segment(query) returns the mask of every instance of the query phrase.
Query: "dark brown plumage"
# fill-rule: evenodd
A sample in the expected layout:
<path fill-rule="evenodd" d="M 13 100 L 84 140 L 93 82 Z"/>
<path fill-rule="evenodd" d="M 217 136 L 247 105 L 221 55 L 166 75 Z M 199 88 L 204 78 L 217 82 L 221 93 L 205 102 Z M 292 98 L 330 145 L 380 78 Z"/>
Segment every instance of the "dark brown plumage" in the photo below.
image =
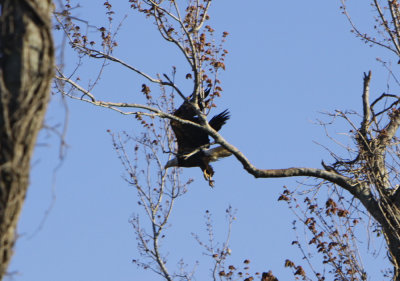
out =
<path fill-rule="evenodd" d="M 166 164 L 166 168 L 174 166 L 181 167 L 200 167 L 203 172 L 205 179 L 209 181 L 210 186 L 213 186 L 214 182 L 212 179 L 214 173 L 213 169 L 209 163 L 217 160 L 222 157 L 226 157 L 232 154 L 221 146 L 210 149 L 210 142 L 208 134 L 200 128 L 187 124 L 183 124 L 179 121 L 171 120 L 171 126 L 175 134 L 178 145 L 178 154 L 176 158 L 171 160 Z M 191 121 L 200 125 L 200 120 L 192 106 L 186 101 L 174 112 L 175 116 L 182 119 Z M 228 110 L 226 110 L 212 118 L 209 122 L 210 126 L 218 132 L 230 117 Z M 205 91 L 205 96 L 207 96 L 209 92 Z"/>

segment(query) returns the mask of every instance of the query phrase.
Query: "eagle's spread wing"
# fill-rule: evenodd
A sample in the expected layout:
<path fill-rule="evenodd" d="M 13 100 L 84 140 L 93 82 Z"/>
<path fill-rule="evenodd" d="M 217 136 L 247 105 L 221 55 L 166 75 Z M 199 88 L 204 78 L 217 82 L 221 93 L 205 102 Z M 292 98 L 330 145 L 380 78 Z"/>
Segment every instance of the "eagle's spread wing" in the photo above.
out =
<path fill-rule="evenodd" d="M 213 117 L 209 122 L 210 125 L 214 130 L 219 131 L 221 128 L 227 121 L 230 117 L 229 112 L 227 109 L 219 114 Z"/>
<path fill-rule="evenodd" d="M 178 154 L 182 155 L 187 154 L 191 152 L 200 147 L 209 143 L 209 139 L 207 134 L 200 129 L 187 124 L 183 124 L 176 121 L 172 120 L 171 125 L 176 137 L 178 145 Z M 185 118 L 185 119 L 199 124 L 198 118 L 194 117 L 190 119 Z"/>
<path fill-rule="evenodd" d="M 184 101 L 182 105 L 174 112 L 174 115 L 178 117 L 183 119 L 192 121 L 198 123 L 193 119 L 197 119 L 194 117 L 197 115 L 195 111 L 189 103 L 190 102 L 185 101 Z M 208 105 L 209 101 L 210 100 L 206 100 L 202 103 L 199 99 L 198 101 L 198 105 L 200 109 L 200 111 L 203 111 L 204 107 Z M 204 91 L 204 99 L 207 98 L 210 92 L 211 88 L 209 88 Z M 194 102 L 194 97 L 189 97 L 189 101 Z"/>

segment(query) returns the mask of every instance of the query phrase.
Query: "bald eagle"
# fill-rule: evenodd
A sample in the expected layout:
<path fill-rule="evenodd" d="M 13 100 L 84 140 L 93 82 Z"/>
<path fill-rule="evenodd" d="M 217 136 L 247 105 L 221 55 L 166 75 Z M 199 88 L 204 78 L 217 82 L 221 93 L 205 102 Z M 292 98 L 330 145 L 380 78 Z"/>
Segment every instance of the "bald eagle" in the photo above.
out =
<path fill-rule="evenodd" d="M 208 181 L 210 186 L 213 187 L 214 183 L 212 176 L 214 175 L 214 171 L 209 163 L 219 160 L 219 158 L 230 156 L 231 152 L 220 146 L 214 148 L 210 148 L 210 141 L 207 133 L 201 129 L 188 124 L 183 124 L 172 119 L 170 123 L 177 140 L 178 148 L 177 157 L 167 162 L 164 168 L 173 167 L 200 167 L 206 180 Z M 185 120 L 191 121 L 200 125 L 200 120 L 192 106 L 186 101 L 174 112 L 175 116 Z M 212 118 L 209 122 L 210 126 L 218 132 L 230 117 L 228 110 L 226 110 Z M 208 93 L 206 90 L 206 96 Z"/>

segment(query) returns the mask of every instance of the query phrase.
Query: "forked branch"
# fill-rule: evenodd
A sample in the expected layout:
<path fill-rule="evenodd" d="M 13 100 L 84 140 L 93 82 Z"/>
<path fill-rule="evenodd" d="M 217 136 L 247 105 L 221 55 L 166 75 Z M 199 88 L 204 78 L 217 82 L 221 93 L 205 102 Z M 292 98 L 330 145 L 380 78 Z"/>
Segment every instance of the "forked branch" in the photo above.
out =
<path fill-rule="evenodd" d="M 361 133 L 365 139 L 366 137 L 367 139 L 367 133 L 368 129 L 371 119 L 371 110 L 369 100 L 370 86 L 369 86 L 371 78 L 371 71 L 369 71 L 368 74 L 364 73 L 363 93 L 362 97 L 363 103 L 363 120 L 361 126 Z"/>

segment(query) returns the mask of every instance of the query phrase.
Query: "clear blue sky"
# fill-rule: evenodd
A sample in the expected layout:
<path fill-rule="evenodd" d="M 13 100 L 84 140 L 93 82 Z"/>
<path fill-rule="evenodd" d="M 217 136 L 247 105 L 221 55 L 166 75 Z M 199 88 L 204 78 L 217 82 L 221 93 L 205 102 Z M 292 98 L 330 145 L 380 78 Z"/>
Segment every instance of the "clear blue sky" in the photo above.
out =
<path fill-rule="evenodd" d="M 350 33 L 350 27 L 339 9 L 340 1 L 270 1 L 259 0 L 244 4 L 240 1 L 215 1 L 210 10 L 211 24 L 218 34 L 228 30 L 230 35 L 225 46 L 229 51 L 226 63 L 227 69 L 220 77 L 224 91 L 215 113 L 229 107 L 232 118 L 221 132 L 225 138 L 240 149 L 258 168 L 282 168 L 296 166 L 320 167 L 321 160 L 330 161 L 329 155 L 313 141 L 333 146 L 320 126 L 314 124 L 314 120 L 324 117 L 318 112 L 339 109 L 361 109 L 362 73 L 372 69 L 372 96 L 377 96 L 386 90 L 387 73 L 376 61 L 376 57 L 393 59 L 385 50 L 368 47 Z M 22 281 L 140 280 L 145 281 L 160 280 L 155 274 L 138 269 L 130 260 L 137 258 L 136 242 L 133 230 L 128 221 L 131 215 L 138 211 L 136 192 L 122 178 L 124 171 L 113 149 L 107 129 L 115 131 L 139 132 L 139 126 L 132 116 L 126 116 L 73 100 L 67 100 L 68 108 L 67 157 L 58 170 L 53 184 L 53 171 L 58 165 L 58 138 L 46 132 L 42 132 L 32 165 L 31 185 L 29 189 L 18 229 L 20 233 L 10 271 L 16 273 L 11 280 Z M 218 239 L 223 240 L 225 228 L 225 210 L 229 205 L 238 210 L 231 241 L 232 256 L 230 261 L 237 266 L 246 258 L 252 259 L 251 268 L 256 271 L 272 270 L 280 280 L 293 280 L 292 274 L 282 266 L 286 257 L 301 262 L 298 250 L 289 244 L 295 238 L 290 226 L 294 217 L 285 204 L 276 202 L 283 185 L 296 186 L 305 179 L 255 179 L 244 171 L 237 160 L 231 157 L 214 164 L 216 185 L 214 189 L 210 189 L 197 168 L 184 170 L 184 176 L 196 178 L 188 193 L 176 203 L 168 233 L 169 239 L 162 249 L 170 254 L 168 265 L 173 272 L 179 259 L 183 258 L 190 265 L 200 261 L 196 280 L 210 280 L 210 259 L 202 255 L 203 251 L 190 234 L 197 233 L 205 238 L 204 211 L 209 209 L 213 214 Z M 116 22 L 128 15 L 119 34 L 119 45 L 114 55 L 152 75 L 169 72 L 172 65 L 177 67 L 178 75 L 184 75 L 189 68 L 176 49 L 160 40 L 154 25 L 130 9 L 128 1 L 119 1 L 114 4 Z M 116 65 L 111 65 L 106 69 L 99 85 L 93 91 L 97 96 L 109 101 L 138 101 L 143 80 L 133 72 Z M 102 1 L 81 1 L 81 8 L 75 10 L 75 16 L 87 19 L 93 25 L 106 25 Z M 48 125 L 62 124 L 66 116 L 59 96 L 53 96 L 46 119 Z M 365 27 L 373 23 L 369 5 L 359 3 L 352 9 L 356 22 Z M 99 65 L 93 60 L 85 60 L 80 75 L 83 81 L 91 80 Z M 67 51 L 65 61 L 68 69 L 73 68 L 77 60 Z M 47 209 L 54 204 L 43 227 L 36 233 Z M 347 132 L 348 128 L 338 124 L 331 133 Z"/>

